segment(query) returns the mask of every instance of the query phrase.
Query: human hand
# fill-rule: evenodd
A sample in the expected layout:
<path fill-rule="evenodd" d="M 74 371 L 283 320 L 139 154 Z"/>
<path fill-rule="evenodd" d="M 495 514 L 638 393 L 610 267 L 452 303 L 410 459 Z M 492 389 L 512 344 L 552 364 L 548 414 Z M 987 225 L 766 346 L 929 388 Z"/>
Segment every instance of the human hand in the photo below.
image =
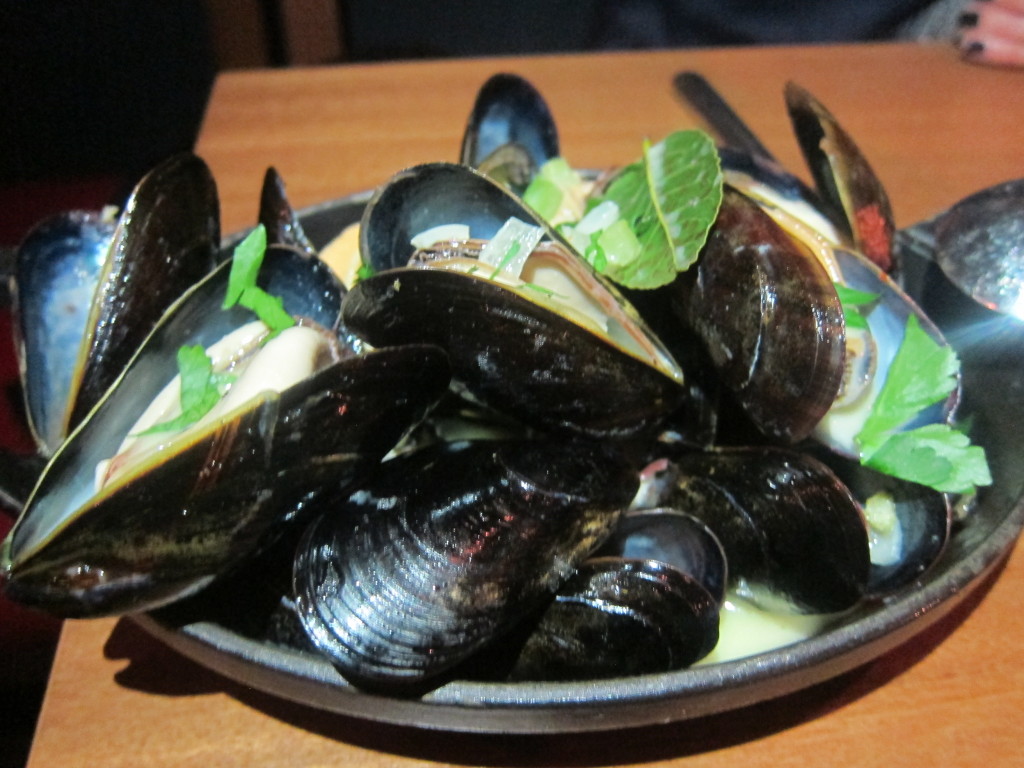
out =
<path fill-rule="evenodd" d="M 959 33 L 957 44 L 965 60 L 984 64 L 1008 66 L 1024 66 L 1024 0 L 976 0 L 967 4 L 959 19 Z"/>

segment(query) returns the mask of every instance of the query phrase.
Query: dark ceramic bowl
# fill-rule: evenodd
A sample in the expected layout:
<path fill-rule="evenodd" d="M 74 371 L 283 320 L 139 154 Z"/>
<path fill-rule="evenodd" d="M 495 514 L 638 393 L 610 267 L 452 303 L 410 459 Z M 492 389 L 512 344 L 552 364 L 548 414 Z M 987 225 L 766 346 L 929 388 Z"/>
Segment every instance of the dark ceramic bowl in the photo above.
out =
<path fill-rule="evenodd" d="M 810 639 L 744 659 L 668 673 L 607 680 L 560 683 L 501 683 L 456 679 L 418 698 L 398 698 L 367 693 L 348 684 L 328 662 L 309 650 L 299 632 L 293 632 L 279 606 L 287 587 L 289 557 L 274 562 L 272 556 L 197 598 L 136 619 L 147 631 L 193 660 L 243 684 L 309 706 L 371 720 L 410 726 L 472 732 L 533 733 L 594 731 L 682 720 L 738 708 L 810 686 L 862 665 L 920 633 L 958 605 L 1005 558 L 1024 524 L 1024 472 L 1024 326 L 981 310 L 956 292 L 931 265 L 914 263 L 907 266 L 907 288 L 941 326 L 962 355 L 964 394 L 959 415 L 971 421 L 973 441 L 986 447 L 995 483 L 980 493 L 976 510 L 958 531 L 940 562 L 916 583 L 883 601 L 864 605 L 830 629 Z M 307 233 L 319 246 L 357 218 L 369 196 L 360 195 L 313 208 L 302 214 Z"/>

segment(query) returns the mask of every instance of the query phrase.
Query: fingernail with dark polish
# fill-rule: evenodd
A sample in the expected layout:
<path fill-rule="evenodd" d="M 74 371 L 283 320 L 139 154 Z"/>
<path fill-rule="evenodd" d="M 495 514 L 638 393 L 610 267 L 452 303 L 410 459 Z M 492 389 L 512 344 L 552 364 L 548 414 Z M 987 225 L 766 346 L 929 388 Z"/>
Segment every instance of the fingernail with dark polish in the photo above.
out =
<path fill-rule="evenodd" d="M 975 12 L 967 12 L 960 15 L 958 19 L 958 26 L 965 28 L 972 28 L 977 25 L 979 18 L 978 14 Z"/>
<path fill-rule="evenodd" d="M 978 57 L 984 53 L 985 49 L 984 43 L 977 41 L 971 41 L 963 50 L 963 54 L 968 57 Z"/>

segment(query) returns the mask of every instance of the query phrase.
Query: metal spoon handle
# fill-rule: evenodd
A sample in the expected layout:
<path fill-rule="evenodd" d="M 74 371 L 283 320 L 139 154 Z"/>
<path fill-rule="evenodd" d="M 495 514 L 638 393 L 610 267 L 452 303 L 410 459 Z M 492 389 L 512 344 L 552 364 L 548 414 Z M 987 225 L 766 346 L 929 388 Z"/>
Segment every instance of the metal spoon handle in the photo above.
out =
<path fill-rule="evenodd" d="M 777 165 L 777 160 L 720 94 L 702 75 L 691 71 L 684 71 L 677 74 L 674 79 L 674 84 L 678 93 L 685 99 L 687 103 L 699 112 L 726 145 Z"/>

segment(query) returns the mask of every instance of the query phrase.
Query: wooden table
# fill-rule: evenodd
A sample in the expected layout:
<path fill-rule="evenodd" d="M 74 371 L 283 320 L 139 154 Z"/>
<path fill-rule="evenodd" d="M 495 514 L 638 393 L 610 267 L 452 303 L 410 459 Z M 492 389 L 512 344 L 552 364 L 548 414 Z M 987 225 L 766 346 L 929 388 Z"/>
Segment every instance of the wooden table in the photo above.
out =
<path fill-rule="evenodd" d="M 624 733 L 560 737 L 471 736 L 407 730 L 309 710 L 239 686 L 175 655 L 125 620 L 68 621 L 63 632 L 29 764 L 34 768 L 89 766 L 407 766 L 431 764 L 532 765 L 792 766 L 1006 766 L 1022 764 L 1019 728 L 1024 712 L 1024 668 L 1018 655 L 1024 628 L 1024 563 L 1019 554 L 953 613 L 902 647 L 863 667 L 812 689 L 732 713 Z M 745 50 L 715 50 L 376 65 L 225 74 L 215 86 L 198 147 L 219 181 L 225 232 L 253 224 L 262 172 L 271 163 L 283 174 L 295 205 L 310 204 L 376 185 L 400 168 L 422 161 L 454 158 L 475 91 L 491 72 L 514 71 L 529 77 L 548 98 L 560 126 L 563 152 L 576 166 L 595 167 L 630 161 L 643 139 L 701 123 L 674 98 L 671 75 L 684 67 L 701 71 L 723 90 L 785 164 L 804 175 L 783 107 L 782 84 L 793 78 L 819 96 L 855 137 L 888 188 L 901 225 L 926 216 L 974 189 L 1024 173 L 1024 72 L 984 69 L 962 63 L 945 47 L 866 45 Z"/>

